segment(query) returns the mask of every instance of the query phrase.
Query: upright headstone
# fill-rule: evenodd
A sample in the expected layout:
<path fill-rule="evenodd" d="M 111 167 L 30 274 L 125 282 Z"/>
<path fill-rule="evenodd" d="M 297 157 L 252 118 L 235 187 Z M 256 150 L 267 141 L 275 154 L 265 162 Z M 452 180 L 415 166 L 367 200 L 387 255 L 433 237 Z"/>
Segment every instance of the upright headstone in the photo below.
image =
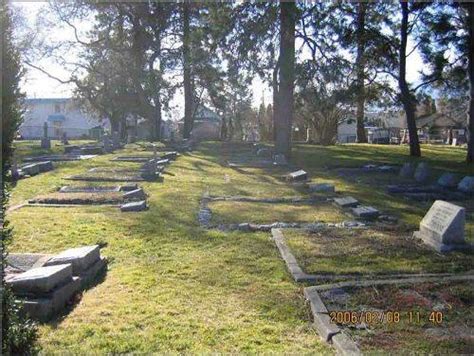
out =
<path fill-rule="evenodd" d="M 415 171 L 414 176 L 415 180 L 419 183 L 423 183 L 427 181 L 430 177 L 431 171 L 429 166 L 426 162 L 423 162 L 419 163 Z"/>
<path fill-rule="evenodd" d="M 277 166 L 283 166 L 288 165 L 288 162 L 284 154 L 275 154 L 273 158 L 273 164 Z"/>
<path fill-rule="evenodd" d="M 415 167 L 413 163 L 407 162 L 408 163 L 404 163 L 400 170 L 399 175 L 402 178 L 409 178 L 413 177 L 415 171 Z"/>
<path fill-rule="evenodd" d="M 69 145 L 68 139 L 67 137 L 67 133 L 65 132 L 63 132 L 62 139 L 62 143 L 65 145 Z"/>
<path fill-rule="evenodd" d="M 106 152 L 112 152 L 113 150 L 113 148 L 110 140 L 110 136 L 108 134 L 104 134 L 102 137 L 102 139 L 105 153 Z"/>
<path fill-rule="evenodd" d="M 459 179 L 456 174 L 455 174 L 447 172 L 443 174 L 442 174 L 437 181 L 437 184 L 442 187 L 447 188 L 456 188 L 459 181 Z"/>
<path fill-rule="evenodd" d="M 459 190 L 466 193 L 474 193 L 474 176 L 466 176 L 459 182 L 458 186 L 458 190 Z"/>
<path fill-rule="evenodd" d="M 47 122 L 44 122 L 43 129 L 43 137 L 41 140 L 41 148 L 44 149 L 50 149 L 51 147 L 51 143 L 49 138 L 48 137 L 48 126 Z"/>
<path fill-rule="evenodd" d="M 465 213 L 464 208 L 442 200 L 436 200 L 420 223 L 420 227 L 419 231 L 415 232 L 413 236 L 420 238 L 428 245 L 432 247 L 439 252 L 448 252 L 452 250 L 471 248 L 464 240 Z"/>
<path fill-rule="evenodd" d="M 157 148 L 156 144 L 152 144 L 153 152 L 153 157 L 156 161 L 157 157 Z"/>

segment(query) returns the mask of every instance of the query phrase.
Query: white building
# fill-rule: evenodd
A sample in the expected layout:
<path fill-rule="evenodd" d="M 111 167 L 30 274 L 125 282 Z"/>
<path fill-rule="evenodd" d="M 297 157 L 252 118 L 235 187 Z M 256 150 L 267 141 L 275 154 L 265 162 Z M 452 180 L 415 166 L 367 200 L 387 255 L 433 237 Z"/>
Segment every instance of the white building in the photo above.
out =
<path fill-rule="evenodd" d="M 105 128 L 109 126 L 108 123 L 103 122 L 80 109 L 72 98 L 35 98 L 25 100 L 25 111 L 24 120 L 19 130 L 21 137 L 25 139 L 38 139 L 43 137 L 43 129 L 45 121 L 48 125 L 48 137 L 58 139 L 62 138 L 64 131 L 68 138 L 85 138 L 91 135 L 90 129 L 95 128 Z"/>

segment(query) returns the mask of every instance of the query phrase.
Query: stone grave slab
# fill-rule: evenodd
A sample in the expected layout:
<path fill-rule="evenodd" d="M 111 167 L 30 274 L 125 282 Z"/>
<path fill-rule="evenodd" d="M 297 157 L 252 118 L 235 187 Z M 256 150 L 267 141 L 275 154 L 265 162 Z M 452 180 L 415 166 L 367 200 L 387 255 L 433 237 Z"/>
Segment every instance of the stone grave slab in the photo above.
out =
<path fill-rule="evenodd" d="M 72 298 L 81 288 L 80 278 L 76 277 L 72 277 L 70 281 L 52 291 L 45 296 L 37 297 L 29 297 L 22 301 L 24 310 L 30 317 L 36 320 L 44 321 L 44 322 L 49 320 L 63 310 Z"/>
<path fill-rule="evenodd" d="M 357 206 L 359 207 L 352 208 L 352 213 L 356 216 L 363 219 L 373 219 L 377 218 L 380 214 L 380 212 L 376 209 L 370 206 Z"/>
<path fill-rule="evenodd" d="M 273 158 L 273 165 L 280 166 L 284 166 L 288 165 L 288 162 L 284 154 L 275 154 Z"/>
<path fill-rule="evenodd" d="M 446 172 L 441 175 L 437 181 L 437 184 L 442 187 L 447 188 L 456 188 L 459 181 L 459 179 L 456 174 Z"/>
<path fill-rule="evenodd" d="M 122 191 L 126 192 L 138 189 L 138 185 L 136 184 L 126 184 L 128 185 L 124 185 L 120 186 L 120 191 Z"/>
<path fill-rule="evenodd" d="M 142 200 L 144 201 L 131 202 L 121 205 L 120 209 L 121 209 L 122 212 L 137 212 L 142 211 L 147 209 L 147 206 L 146 201 Z"/>
<path fill-rule="evenodd" d="M 86 175 L 76 175 L 63 178 L 63 179 L 76 181 L 103 182 L 133 182 L 138 181 L 153 180 L 159 177 L 148 177 L 144 178 L 143 176 L 118 176 L 120 175 L 110 177 L 100 176 L 89 175 L 85 174 Z"/>
<path fill-rule="evenodd" d="M 175 160 L 177 157 L 178 153 L 175 151 L 170 151 L 172 152 L 167 152 L 160 154 L 161 158 L 164 159 L 171 160 Z"/>
<path fill-rule="evenodd" d="M 104 193 L 111 192 L 118 192 L 122 190 L 122 186 L 64 186 L 60 188 L 59 192 L 62 193 L 71 193 L 92 192 Z"/>
<path fill-rule="evenodd" d="M 474 176 L 466 176 L 460 181 L 457 187 L 458 187 L 458 191 L 459 190 L 466 193 L 474 193 Z"/>
<path fill-rule="evenodd" d="M 54 256 L 48 260 L 45 264 L 45 266 L 53 266 L 67 264 L 72 264 L 73 275 L 78 275 L 89 268 L 93 264 L 100 259 L 100 249 L 99 245 L 95 245 L 91 246 L 87 246 L 76 248 L 72 248 L 64 251 L 59 254 Z"/>
<path fill-rule="evenodd" d="M 421 183 L 425 182 L 430 178 L 431 174 L 431 170 L 429 166 L 426 162 L 420 162 L 416 168 L 414 175 L 415 180 L 419 183 Z"/>
<path fill-rule="evenodd" d="M 471 248 L 464 240 L 465 213 L 464 208 L 442 200 L 436 200 L 420 223 L 420 230 L 415 233 L 415 237 L 421 238 L 426 244 L 431 246 L 439 252 L 448 252 L 452 250 Z"/>
<path fill-rule="evenodd" d="M 316 193 L 318 192 L 333 193 L 335 192 L 335 188 L 334 185 L 327 183 L 311 183 L 309 184 L 308 185 L 309 191 L 312 192 Z"/>
<path fill-rule="evenodd" d="M 32 164 L 28 164 L 21 167 L 21 170 L 24 174 L 32 176 L 40 173 L 40 169 L 38 165 L 39 164 L 33 163 Z"/>
<path fill-rule="evenodd" d="M 358 205 L 359 204 L 358 200 L 350 196 L 346 196 L 348 197 L 335 198 L 334 201 L 335 204 L 343 208 L 354 207 Z"/>
<path fill-rule="evenodd" d="M 51 161 L 42 161 L 44 162 L 39 162 L 37 163 L 40 172 L 45 172 L 50 171 L 54 169 L 54 167 Z"/>
<path fill-rule="evenodd" d="M 286 177 L 287 181 L 294 182 L 301 181 L 305 181 L 308 179 L 308 175 L 306 171 L 302 170 L 299 170 L 288 174 Z"/>
<path fill-rule="evenodd" d="M 413 163 L 407 162 L 408 163 L 404 163 L 399 172 L 399 176 L 402 178 L 409 178 L 413 177 L 415 171 L 415 167 Z"/>
<path fill-rule="evenodd" d="M 146 162 L 153 158 L 153 156 L 119 156 L 112 159 L 110 160 L 113 161 L 134 162 Z"/>
<path fill-rule="evenodd" d="M 128 192 L 126 192 L 123 194 L 123 198 L 126 200 L 144 200 L 146 199 L 146 195 L 143 189 L 141 188 L 139 188 Z"/>
<path fill-rule="evenodd" d="M 25 271 L 33 268 L 42 267 L 47 260 L 52 256 L 47 254 L 27 253 L 9 253 L 6 258 L 7 265 L 19 270 Z"/>
<path fill-rule="evenodd" d="M 23 273 L 14 276 L 6 281 L 11 287 L 15 294 L 40 293 L 45 293 L 49 292 L 58 286 L 66 283 L 70 281 L 72 277 L 72 265 L 69 264 L 52 266 L 45 267 L 33 268 Z"/>

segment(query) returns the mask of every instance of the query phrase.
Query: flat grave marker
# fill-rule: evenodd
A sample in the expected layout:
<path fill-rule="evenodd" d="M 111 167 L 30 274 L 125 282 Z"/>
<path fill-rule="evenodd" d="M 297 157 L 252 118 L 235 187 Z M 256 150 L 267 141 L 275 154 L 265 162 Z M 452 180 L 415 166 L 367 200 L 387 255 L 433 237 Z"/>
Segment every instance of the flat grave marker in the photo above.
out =
<path fill-rule="evenodd" d="M 346 196 L 348 197 L 335 198 L 334 200 L 335 204 L 343 208 L 354 207 L 358 205 L 359 204 L 358 200 L 350 196 Z"/>

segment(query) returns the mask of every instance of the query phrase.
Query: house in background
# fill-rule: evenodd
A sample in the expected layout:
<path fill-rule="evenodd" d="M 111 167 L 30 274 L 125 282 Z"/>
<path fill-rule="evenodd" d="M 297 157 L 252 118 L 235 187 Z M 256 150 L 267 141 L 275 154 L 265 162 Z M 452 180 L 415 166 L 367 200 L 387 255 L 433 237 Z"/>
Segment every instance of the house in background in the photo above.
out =
<path fill-rule="evenodd" d="M 194 115 L 194 119 L 193 128 L 191 132 L 191 138 L 198 141 L 209 140 L 219 140 L 221 136 L 222 118 L 217 114 L 208 108 L 203 105 L 199 105 Z M 182 134 L 184 125 L 184 118 L 179 123 L 179 130 Z"/>
<path fill-rule="evenodd" d="M 45 121 L 48 125 L 48 136 L 54 139 L 58 139 L 62 138 L 64 133 L 70 138 L 82 138 L 91 136 L 91 129 L 105 128 L 107 125 L 97 118 L 81 110 L 73 98 L 36 98 L 25 100 L 25 113 L 23 122 L 18 130 L 23 139 L 38 139 L 43 137 L 43 129 Z"/>

